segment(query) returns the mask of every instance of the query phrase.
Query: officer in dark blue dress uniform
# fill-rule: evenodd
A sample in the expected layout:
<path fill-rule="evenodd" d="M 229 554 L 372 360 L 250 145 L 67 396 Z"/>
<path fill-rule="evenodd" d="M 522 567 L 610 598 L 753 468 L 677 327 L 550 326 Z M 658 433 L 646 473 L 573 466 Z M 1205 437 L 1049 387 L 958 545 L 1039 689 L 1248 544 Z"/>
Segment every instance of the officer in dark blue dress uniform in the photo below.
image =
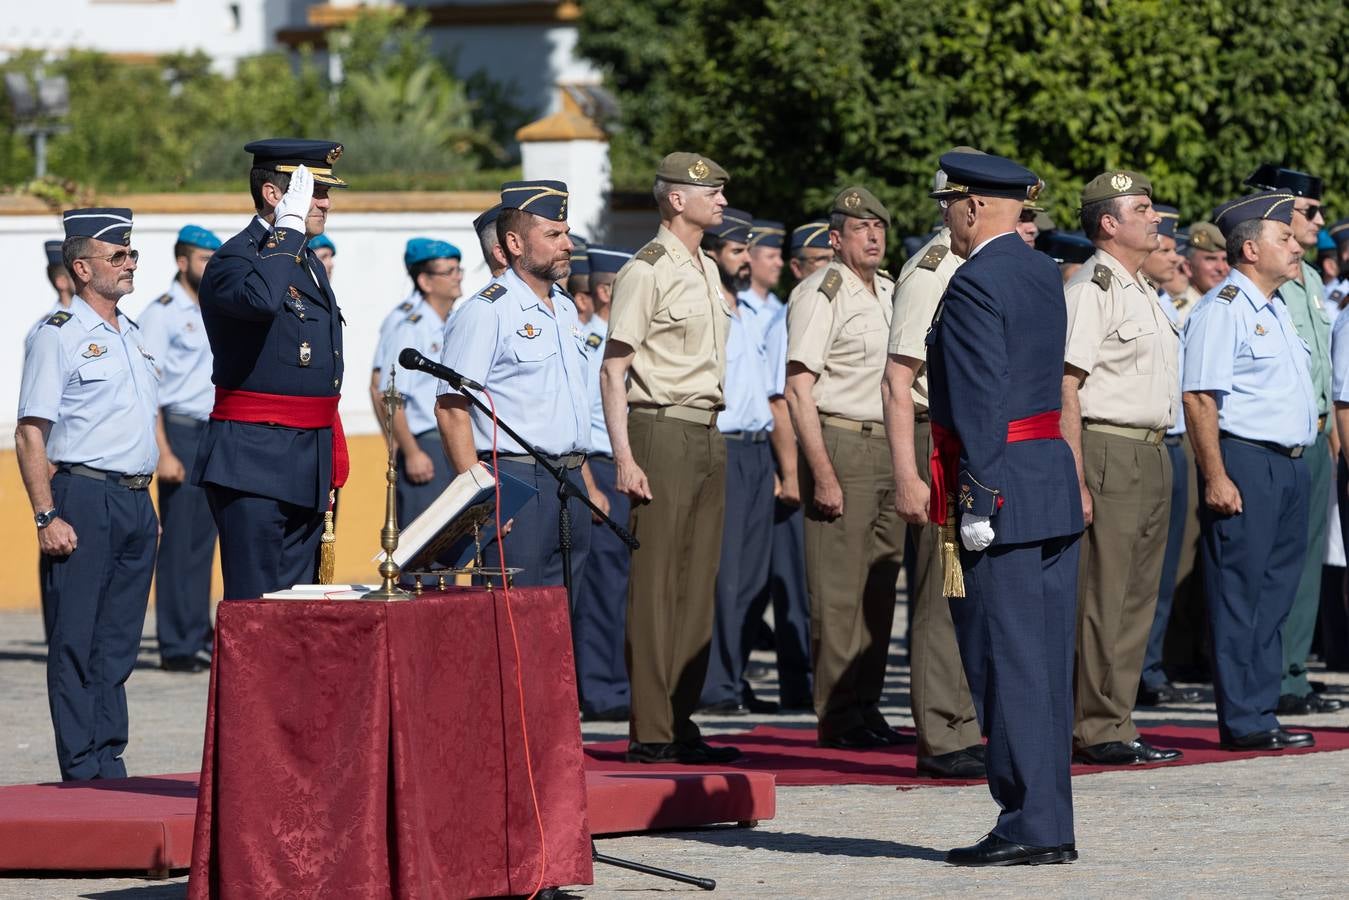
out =
<path fill-rule="evenodd" d="M 130 249 L 131 217 L 130 209 L 85 209 L 66 212 L 63 260 L 76 290 L 69 309 L 53 313 L 33 337 L 25 362 L 18 411 L 16 454 L 37 524 L 48 643 L 47 687 L 61 777 L 65 780 L 126 777 L 122 754 L 130 737 L 124 685 L 136 662 L 154 565 L 157 522 L 147 490 L 160 453 L 153 437 L 161 373 L 136 324 L 117 308 L 119 299 L 132 291 L 138 253 Z"/>
<path fill-rule="evenodd" d="M 1059 433 L 1063 349 L 1066 335 L 1066 305 L 1059 272 L 1050 258 L 1028 247 L 1015 230 L 1022 206 L 1037 178 L 1033 173 L 1002 157 L 953 152 L 940 157 L 949 183 L 935 195 L 946 207 L 952 250 L 967 260 L 952 276 L 928 337 L 930 412 L 940 464 L 933 460 L 932 521 L 949 526 L 944 539 L 953 543 L 958 525 L 966 597 L 951 596 L 950 605 L 971 693 L 981 699 L 981 727 L 989 739 L 985 760 L 990 791 L 1003 811 L 991 833 L 976 845 L 949 851 L 946 861 L 960 865 L 1058 864 L 1075 858 L 1070 773 L 1073 710 L 1072 681 L 1078 553 L 1083 514 L 1072 452 Z"/>
<path fill-rule="evenodd" d="M 200 291 L 201 308 L 214 359 L 215 404 L 197 458 L 192 480 L 205 487 L 219 532 L 225 599 L 250 599 L 297 584 L 315 582 L 325 513 L 330 507 L 332 489 L 344 480 L 345 450 L 336 409 L 343 378 L 342 316 L 326 272 L 306 242 L 324 231 L 331 188 L 347 186 L 331 170 L 343 148 L 332 141 L 274 139 L 250 143 L 243 149 L 254 156 L 249 184 L 258 216 L 241 232 L 226 242 L 207 265 Z"/>

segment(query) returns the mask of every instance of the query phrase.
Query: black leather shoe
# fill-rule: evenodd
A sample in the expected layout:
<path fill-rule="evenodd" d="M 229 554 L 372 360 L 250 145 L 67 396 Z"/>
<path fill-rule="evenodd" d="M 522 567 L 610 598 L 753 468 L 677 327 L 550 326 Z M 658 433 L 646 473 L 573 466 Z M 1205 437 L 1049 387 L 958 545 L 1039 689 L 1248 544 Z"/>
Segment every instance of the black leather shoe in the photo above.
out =
<path fill-rule="evenodd" d="M 819 738 L 817 742 L 818 746 L 828 748 L 850 750 L 878 749 L 889 745 L 886 741 L 864 726 L 857 726 L 845 732 L 828 738 Z"/>
<path fill-rule="evenodd" d="M 1133 748 L 1139 762 L 1148 763 L 1171 761 L 1178 759 L 1183 756 L 1182 752 L 1176 749 L 1158 748 L 1139 738 L 1132 742 L 1129 746 Z"/>
<path fill-rule="evenodd" d="M 965 748 L 965 752 L 969 753 L 982 762 L 986 762 L 986 745 L 979 743 Z"/>
<path fill-rule="evenodd" d="M 735 760 L 741 757 L 741 752 L 738 748 L 731 746 L 712 746 L 700 738 L 694 741 L 677 744 L 676 761 L 683 764 L 701 765 L 706 764 L 724 764 Z"/>
<path fill-rule="evenodd" d="M 194 655 L 181 657 L 166 657 L 161 660 L 160 667 L 163 671 L 186 673 L 199 673 L 208 669 L 210 665 L 198 657 Z"/>
<path fill-rule="evenodd" d="M 1285 694 L 1280 697 L 1276 712 L 1279 716 L 1319 714 L 1339 711 L 1344 705 L 1339 699 L 1328 698 L 1313 692 L 1303 696 Z"/>
<path fill-rule="evenodd" d="M 1184 688 L 1168 683 L 1156 688 L 1150 688 L 1140 685 L 1137 696 L 1137 706 L 1153 707 L 1176 703 L 1191 703 L 1198 702 L 1202 695 L 1197 689 Z"/>
<path fill-rule="evenodd" d="M 1116 741 L 1111 741 L 1077 748 L 1073 754 L 1073 761 L 1091 765 L 1131 765 L 1142 761 L 1136 749 L 1133 744 Z"/>
<path fill-rule="evenodd" d="M 1023 864 L 1035 865 L 1061 863 L 1069 860 L 1068 852 L 1060 847 L 1030 847 L 1008 841 L 991 834 L 973 846 L 953 849 L 947 853 L 945 862 L 959 866 L 1005 866 Z"/>
<path fill-rule="evenodd" d="M 616 722 L 627 721 L 630 716 L 630 710 L 628 706 L 619 706 L 607 709 L 595 710 L 583 709 L 581 717 L 583 721 L 594 722 Z"/>
<path fill-rule="evenodd" d="M 982 779 L 986 777 L 986 769 L 983 761 L 967 750 L 960 750 L 932 756 L 919 756 L 917 760 L 917 771 L 919 775 L 939 779 Z"/>
<path fill-rule="evenodd" d="M 750 713 L 757 714 L 776 714 L 780 708 L 778 703 L 771 701 L 761 699 L 749 692 L 745 697 L 743 703 L 744 708 Z"/>
<path fill-rule="evenodd" d="M 705 714 L 729 716 L 744 716 L 750 712 L 745 705 L 738 700 L 732 699 L 702 706 L 698 711 Z"/>
<path fill-rule="evenodd" d="M 1340 711 L 1344 706 L 1343 701 L 1335 698 L 1326 697 L 1321 694 L 1313 693 L 1307 696 L 1313 713 L 1326 713 Z"/>
<path fill-rule="evenodd" d="M 872 733 L 887 746 L 896 746 L 913 745 L 917 743 L 916 734 L 901 733 L 885 724 L 879 727 L 867 726 Z"/>
<path fill-rule="evenodd" d="M 1075 843 L 1068 843 L 1059 845 L 1058 850 L 1064 854 L 1064 862 L 1073 862 L 1078 860 L 1079 855 L 1075 848 Z"/>
<path fill-rule="evenodd" d="M 625 761 L 643 763 L 675 763 L 679 745 L 672 743 L 646 743 L 634 741 L 630 741 L 625 756 Z"/>
<path fill-rule="evenodd" d="M 1325 693 L 1327 691 L 1328 687 L 1327 683 L 1322 681 L 1314 680 L 1309 680 L 1309 685 L 1314 693 L 1321 694 Z"/>
<path fill-rule="evenodd" d="M 1279 742 L 1285 747 L 1297 749 L 1303 748 L 1307 748 L 1315 746 L 1315 740 L 1313 734 L 1302 732 L 1290 732 L 1280 728 L 1276 730 Z"/>
<path fill-rule="evenodd" d="M 1272 729 L 1239 736 L 1232 736 L 1220 742 L 1221 749 L 1231 751 L 1274 751 L 1281 750 L 1286 746 L 1280 738 L 1281 729 Z"/>

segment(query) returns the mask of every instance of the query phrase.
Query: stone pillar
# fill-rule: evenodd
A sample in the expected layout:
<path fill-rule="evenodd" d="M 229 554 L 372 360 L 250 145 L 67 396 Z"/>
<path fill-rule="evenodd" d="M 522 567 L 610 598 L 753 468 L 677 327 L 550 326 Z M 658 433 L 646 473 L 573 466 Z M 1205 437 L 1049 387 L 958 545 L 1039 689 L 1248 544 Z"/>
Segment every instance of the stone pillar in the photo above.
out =
<path fill-rule="evenodd" d="M 515 135 L 521 146 L 523 178 L 562 180 L 569 187 L 568 221 L 572 231 L 593 242 L 603 242 L 611 178 L 608 139 L 602 128 L 583 111 L 570 92 L 562 89 L 560 111 L 520 128 Z"/>

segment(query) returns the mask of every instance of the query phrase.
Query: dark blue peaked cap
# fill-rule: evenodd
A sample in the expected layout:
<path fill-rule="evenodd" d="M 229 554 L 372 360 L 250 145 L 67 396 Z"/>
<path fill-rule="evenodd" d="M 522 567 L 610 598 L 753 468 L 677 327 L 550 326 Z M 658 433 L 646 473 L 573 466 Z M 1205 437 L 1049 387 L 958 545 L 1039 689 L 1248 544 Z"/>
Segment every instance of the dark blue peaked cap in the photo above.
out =
<path fill-rule="evenodd" d="M 44 242 L 44 249 L 46 256 L 48 265 L 63 265 L 63 260 L 62 247 L 63 241 L 59 240 L 49 240 Z"/>
<path fill-rule="evenodd" d="M 252 141 L 243 148 L 246 153 L 252 154 L 254 167 L 285 173 L 295 172 L 299 165 L 304 165 L 313 175 L 315 183 L 335 187 L 346 188 L 348 183 L 333 174 L 332 167 L 343 154 L 343 146 L 335 141 L 281 138 Z"/>
<path fill-rule="evenodd" d="M 532 181 L 515 181 L 504 183 L 501 188 L 501 209 L 518 209 L 552 221 L 566 221 L 568 193 L 567 185 L 561 181 L 541 180 Z"/>
<path fill-rule="evenodd" d="M 571 268 L 571 276 L 585 276 L 591 272 L 591 265 L 589 257 L 589 244 L 581 235 L 571 234 L 569 236 L 573 246 L 570 256 Z"/>
<path fill-rule="evenodd" d="M 960 151 L 952 151 L 942 155 L 939 161 L 940 169 L 947 175 L 947 183 L 942 190 L 932 192 L 931 196 L 938 198 L 956 194 L 968 194 L 1024 200 L 1033 198 L 1029 192 L 1039 184 L 1039 180 L 1034 173 L 1010 159 L 988 154 Z"/>
<path fill-rule="evenodd" d="M 132 210 L 128 208 L 85 208 L 64 211 L 63 220 L 66 238 L 83 237 L 125 246 L 129 245 L 132 226 Z"/>
<path fill-rule="evenodd" d="M 723 220 L 721 224 L 708 228 L 707 232 L 726 241 L 749 243 L 753 224 L 753 216 L 748 212 L 728 207 L 723 210 Z"/>

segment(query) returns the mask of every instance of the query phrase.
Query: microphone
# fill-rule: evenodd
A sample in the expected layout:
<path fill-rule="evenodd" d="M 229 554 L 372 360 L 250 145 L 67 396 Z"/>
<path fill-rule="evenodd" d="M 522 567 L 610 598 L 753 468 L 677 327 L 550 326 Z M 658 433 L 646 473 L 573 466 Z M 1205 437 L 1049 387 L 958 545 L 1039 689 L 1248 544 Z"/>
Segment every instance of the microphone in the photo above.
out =
<path fill-rule="evenodd" d="M 456 389 L 462 388 L 483 391 L 484 386 L 459 374 L 452 369 L 426 358 L 414 348 L 408 347 L 399 352 L 398 363 L 405 369 L 422 371 L 440 378 Z"/>

